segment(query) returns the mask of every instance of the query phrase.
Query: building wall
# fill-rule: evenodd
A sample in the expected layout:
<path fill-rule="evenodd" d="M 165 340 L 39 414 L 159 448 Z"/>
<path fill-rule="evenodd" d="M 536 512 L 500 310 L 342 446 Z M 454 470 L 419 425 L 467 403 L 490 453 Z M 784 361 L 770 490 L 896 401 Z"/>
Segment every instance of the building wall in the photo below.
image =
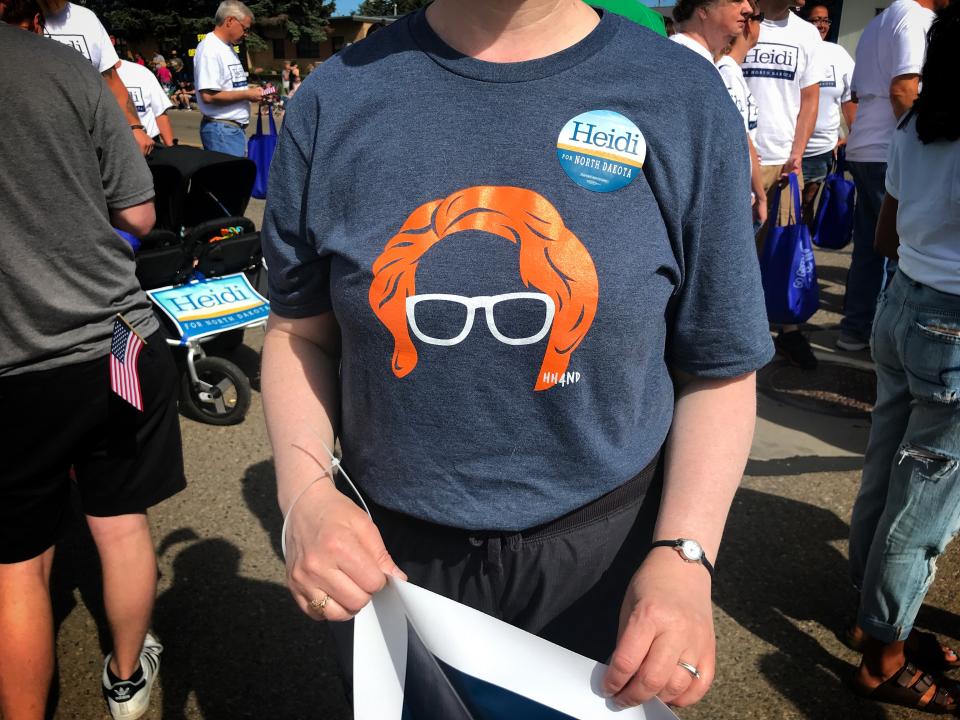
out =
<path fill-rule="evenodd" d="M 856 45 L 864 28 L 875 16 L 878 10 L 886 8 L 891 4 L 890 0 L 844 0 L 843 11 L 840 27 L 839 42 L 854 57 Z"/>

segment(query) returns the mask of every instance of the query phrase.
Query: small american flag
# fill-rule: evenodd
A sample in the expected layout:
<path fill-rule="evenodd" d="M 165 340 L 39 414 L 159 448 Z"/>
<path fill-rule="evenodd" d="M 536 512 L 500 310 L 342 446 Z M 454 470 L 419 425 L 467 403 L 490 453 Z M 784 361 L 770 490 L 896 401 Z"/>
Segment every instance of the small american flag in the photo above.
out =
<path fill-rule="evenodd" d="M 139 410 L 143 411 L 143 404 L 140 383 L 137 368 L 137 363 L 140 352 L 144 344 L 142 339 L 118 316 L 115 321 L 113 329 L 110 358 L 110 367 L 111 389 L 118 395 Z"/>

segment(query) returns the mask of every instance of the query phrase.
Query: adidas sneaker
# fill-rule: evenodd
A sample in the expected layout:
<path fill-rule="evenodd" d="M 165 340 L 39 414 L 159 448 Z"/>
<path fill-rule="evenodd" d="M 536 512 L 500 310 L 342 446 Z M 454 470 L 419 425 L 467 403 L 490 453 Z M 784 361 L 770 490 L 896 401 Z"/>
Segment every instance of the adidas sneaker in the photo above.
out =
<path fill-rule="evenodd" d="M 107 655 L 102 676 L 103 693 L 113 720 L 135 720 L 143 715 L 149 707 L 149 697 L 159 669 L 162 646 L 153 635 L 147 632 L 140 656 L 140 668 L 127 680 L 111 680 L 112 673 L 108 669 L 112 654 Z"/>

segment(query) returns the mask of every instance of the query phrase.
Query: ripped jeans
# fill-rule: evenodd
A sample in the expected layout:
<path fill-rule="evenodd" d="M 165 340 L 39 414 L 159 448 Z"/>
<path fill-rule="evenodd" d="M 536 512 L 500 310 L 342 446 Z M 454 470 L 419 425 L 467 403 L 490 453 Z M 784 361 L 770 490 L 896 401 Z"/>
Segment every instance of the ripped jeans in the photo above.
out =
<path fill-rule="evenodd" d="M 917 613 L 934 578 L 937 559 L 960 527 L 960 295 L 946 294 L 914 281 L 900 270 L 879 298 L 872 336 L 872 351 L 878 378 L 877 398 L 860 488 L 852 514 L 850 540 L 850 570 L 854 585 L 862 591 L 857 623 L 870 635 L 886 644 L 908 637 Z"/>

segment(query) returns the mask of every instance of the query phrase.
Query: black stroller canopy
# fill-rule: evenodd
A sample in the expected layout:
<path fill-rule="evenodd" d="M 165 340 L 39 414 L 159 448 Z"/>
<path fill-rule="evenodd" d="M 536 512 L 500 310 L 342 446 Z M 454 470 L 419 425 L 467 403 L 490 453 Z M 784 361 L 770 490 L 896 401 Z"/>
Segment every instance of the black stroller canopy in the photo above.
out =
<path fill-rule="evenodd" d="M 184 227 L 189 228 L 211 218 L 243 215 L 249 201 L 256 173 L 256 167 L 253 161 L 199 148 L 179 146 L 156 148 L 147 162 L 153 174 L 156 196 L 157 228 L 178 232 Z"/>

